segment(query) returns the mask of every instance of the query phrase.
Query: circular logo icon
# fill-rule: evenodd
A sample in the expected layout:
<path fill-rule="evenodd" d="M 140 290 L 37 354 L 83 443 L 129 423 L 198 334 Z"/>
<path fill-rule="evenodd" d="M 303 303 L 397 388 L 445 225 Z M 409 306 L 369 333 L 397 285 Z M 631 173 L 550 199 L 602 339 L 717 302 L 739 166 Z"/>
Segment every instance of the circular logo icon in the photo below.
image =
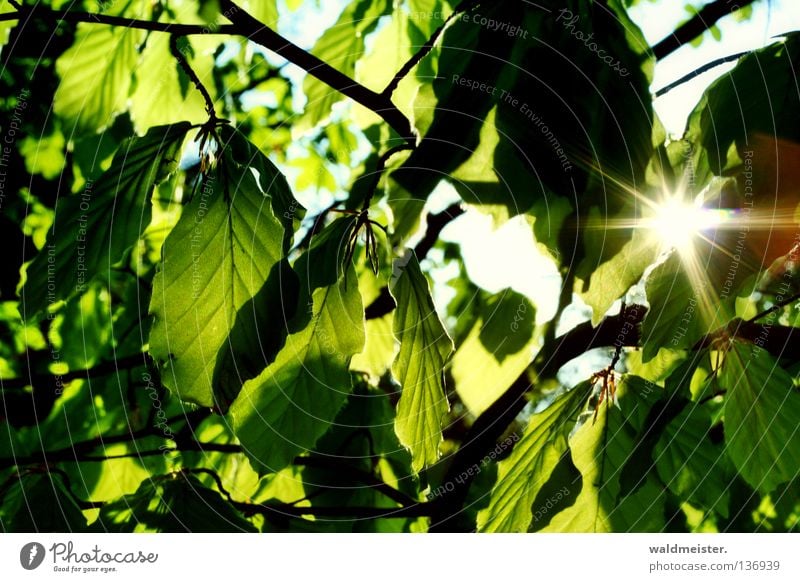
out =
<path fill-rule="evenodd" d="M 33 570 L 41 565 L 45 557 L 45 549 L 42 544 L 35 542 L 30 542 L 23 546 L 20 552 L 20 562 L 23 568 L 27 570 Z"/>

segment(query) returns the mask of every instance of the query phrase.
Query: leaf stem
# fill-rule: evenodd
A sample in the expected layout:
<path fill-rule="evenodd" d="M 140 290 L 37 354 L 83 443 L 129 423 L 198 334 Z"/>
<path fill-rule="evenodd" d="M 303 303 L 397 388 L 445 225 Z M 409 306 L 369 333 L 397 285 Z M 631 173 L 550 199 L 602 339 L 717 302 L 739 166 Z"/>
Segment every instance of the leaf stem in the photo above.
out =
<path fill-rule="evenodd" d="M 212 97 L 195 72 L 189 64 L 184 51 L 178 45 L 178 40 L 186 35 L 172 34 L 169 41 L 170 51 L 183 71 L 192 82 L 201 94 L 205 102 L 206 107 L 206 111 L 209 116 L 208 126 L 209 124 L 212 128 L 218 119 Z"/>

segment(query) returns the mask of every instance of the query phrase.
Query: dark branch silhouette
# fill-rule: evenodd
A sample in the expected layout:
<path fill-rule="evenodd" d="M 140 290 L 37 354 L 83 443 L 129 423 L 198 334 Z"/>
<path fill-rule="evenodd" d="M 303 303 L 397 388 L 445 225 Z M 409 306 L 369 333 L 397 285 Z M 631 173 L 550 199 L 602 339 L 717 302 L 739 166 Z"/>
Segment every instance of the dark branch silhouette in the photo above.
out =
<path fill-rule="evenodd" d="M 38 374 L 29 374 L 25 376 L 0 380 L 0 388 L 6 390 L 19 389 L 40 384 L 51 384 L 56 379 L 60 379 L 63 384 L 73 380 L 96 378 L 135 368 L 148 366 L 148 356 L 144 353 L 121 358 L 114 361 L 109 361 L 98 363 L 91 368 L 74 370 L 60 375 L 50 373 Z"/>
<path fill-rule="evenodd" d="M 224 15 L 232 22 L 236 32 L 261 45 L 296 65 L 329 86 L 379 115 L 396 132 L 405 140 L 412 144 L 416 141 L 409 121 L 391 101 L 389 97 L 377 93 L 358 83 L 316 56 L 304 50 L 260 22 L 231 0 L 221 0 L 220 5 Z"/>
<path fill-rule="evenodd" d="M 756 0 L 715 0 L 702 8 L 688 21 L 679 27 L 671 34 L 656 44 L 653 48 L 653 53 L 656 59 L 660 60 L 664 58 L 710 29 L 722 18 L 751 4 Z"/>

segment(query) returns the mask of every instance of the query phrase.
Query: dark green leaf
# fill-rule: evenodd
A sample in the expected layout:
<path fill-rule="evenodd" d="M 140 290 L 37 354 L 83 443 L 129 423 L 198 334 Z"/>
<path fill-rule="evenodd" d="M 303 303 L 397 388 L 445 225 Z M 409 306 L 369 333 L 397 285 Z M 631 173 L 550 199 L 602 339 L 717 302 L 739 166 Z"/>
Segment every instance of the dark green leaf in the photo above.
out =
<path fill-rule="evenodd" d="M 144 481 L 136 492 L 109 503 L 102 508 L 98 520 L 90 527 L 97 532 L 124 533 L 144 532 L 191 533 L 256 532 L 255 527 L 217 492 L 202 485 L 193 475 L 179 474 L 155 477 Z"/>
<path fill-rule="evenodd" d="M 154 282 L 150 312 L 155 316 L 150 341 L 151 354 L 161 363 L 163 383 L 185 400 L 206 406 L 218 405 L 223 411 L 235 397 L 246 377 L 259 373 L 254 364 L 271 361 L 282 343 L 287 320 L 294 312 L 295 293 L 294 273 L 283 263 L 286 235 L 284 227 L 273 212 L 272 190 L 263 190 L 248 166 L 250 159 L 240 157 L 252 147 L 237 133 L 222 133 L 229 139 L 216 168 L 205 177 L 162 247 L 163 262 Z M 261 160 L 259 181 L 282 192 L 285 183 L 268 161 Z M 230 359 L 231 348 L 244 364 L 242 373 Z M 258 329 L 271 329 L 270 335 L 263 338 Z"/>
<path fill-rule="evenodd" d="M 800 460 L 800 432 L 797 421 L 800 416 L 800 395 L 794 385 L 793 378 L 781 368 L 770 354 L 757 346 L 746 342 L 735 341 L 725 355 L 719 378 L 720 387 L 727 390 L 725 401 L 725 439 L 727 453 L 746 482 L 762 493 L 769 493 L 779 485 L 796 479 Z"/>
<path fill-rule="evenodd" d="M 7 490 L 0 489 L 0 497 L 2 501 L 0 508 L 0 531 L 7 533 L 32 533 L 55 532 L 70 533 L 84 531 L 86 527 L 86 519 L 64 482 L 61 476 L 47 473 L 36 473 L 22 476 L 11 484 Z"/>
<path fill-rule="evenodd" d="M 95 182 L 87 182 L 82 192 L 63 199 L 57 207 L 55 221 L 44 247 L 26 269 L 27 279 L 21 291 L 22 302 L 21 311 L 28 318 L 38 316 L 53 304 L 83 291 L 91 280 L 98 277 L 109 277 L 108 272 L 112 266 L 122 260 L 126 251 L 131 248 L 150 222 L 151 207 L 149 198 L 154 187 L 176 169 L 183 140 L 190 127 L 187 122 L 150 129 L 145 136 L 130 138 L 121 145 L 109 169 Z"/>
<path fill-rule="evenodd" d="M 580 470 L 583 480 L 582 491 L 572 506 L 556 514 L 544 532 L 635 532 L 660 531 L 664 526 L 664 495 L 657 483 L 650 476 L 634 494 L 622 489 L 620 481 L 621 470 L 636 447 L 637 439 L 656 394 L 645 394 L 640 387 L 645 383 L 633 377 L 625 377 L 618 388 L 618 405 L 608 405 L 605 401 L 600 407 L 596 421 L 587 420 L 570 439 L 569 444 L 575 466 Z"/>
<path fill-rule="evenodd" d="M 530 364 L 536 347 L 536 338 L 534 334 L 535 308 L 526 297 L 507 288 L 489 298 L 475 315 L 477 319 L 466 337 L 461 342 L 453 357 L 451 370 L 458 394 L 471 413 L 477 416 L 497 399 Z"/>

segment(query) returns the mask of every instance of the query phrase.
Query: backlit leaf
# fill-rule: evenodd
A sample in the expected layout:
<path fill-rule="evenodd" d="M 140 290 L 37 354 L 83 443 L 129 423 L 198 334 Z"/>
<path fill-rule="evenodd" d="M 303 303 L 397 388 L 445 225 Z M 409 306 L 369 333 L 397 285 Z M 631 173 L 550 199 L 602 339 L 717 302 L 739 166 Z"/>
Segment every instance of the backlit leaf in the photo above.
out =
<path fill-rule="evenodd" d="M 349 368 L 351 358 L 364 348 L 363 308 L 357 286 L 344 284 L 343 279 L 338 283 L 313 290 L 310 320 L 304 329 L 290 335 L 275 360 L 257 377 L 246 382 L 230 410 L 234 430 L 254 468 L 260 474 L 276 472 L 290 463 L 295 456 L 314 447 L 316 442 L 328 428 L 352 390 Z"/>
<path fill-rule="evenodd" d="M 567 437 L 574 427 L 579 413 L 584 406 L 591 389 L 589 383 L 583 383 L 560 396 L 544 410 L 532 416 L 521 438 L 515 445 L 510 455 L 499 463 L 497 483 L 492 490 L 489 506 L 478 514 L 478 527 L 481 532 L 527 532 L 533 519 L 532 504 L 567 448 Z"/>
<path fill-rule="evenodd" d="M 436 462 L 439 457 L 439 446 L 442 441 L 442 423 L 449 406 L 444 387 L 444 367 L 453 351 L 453 345 L 436 312 L 427 281 L 413 252 L 408 250 L 406 255 L 395 262 L 393 278 L 390 290 L 397 304 L 393 325 L 395 337 L 400 343 L 400 349 L 392 367 L 393 373 L 402 387 L 402 392 L 397 407 L 396 431 L 401 443 L 412 452 L 414 470 L 418 472 Z"/>

